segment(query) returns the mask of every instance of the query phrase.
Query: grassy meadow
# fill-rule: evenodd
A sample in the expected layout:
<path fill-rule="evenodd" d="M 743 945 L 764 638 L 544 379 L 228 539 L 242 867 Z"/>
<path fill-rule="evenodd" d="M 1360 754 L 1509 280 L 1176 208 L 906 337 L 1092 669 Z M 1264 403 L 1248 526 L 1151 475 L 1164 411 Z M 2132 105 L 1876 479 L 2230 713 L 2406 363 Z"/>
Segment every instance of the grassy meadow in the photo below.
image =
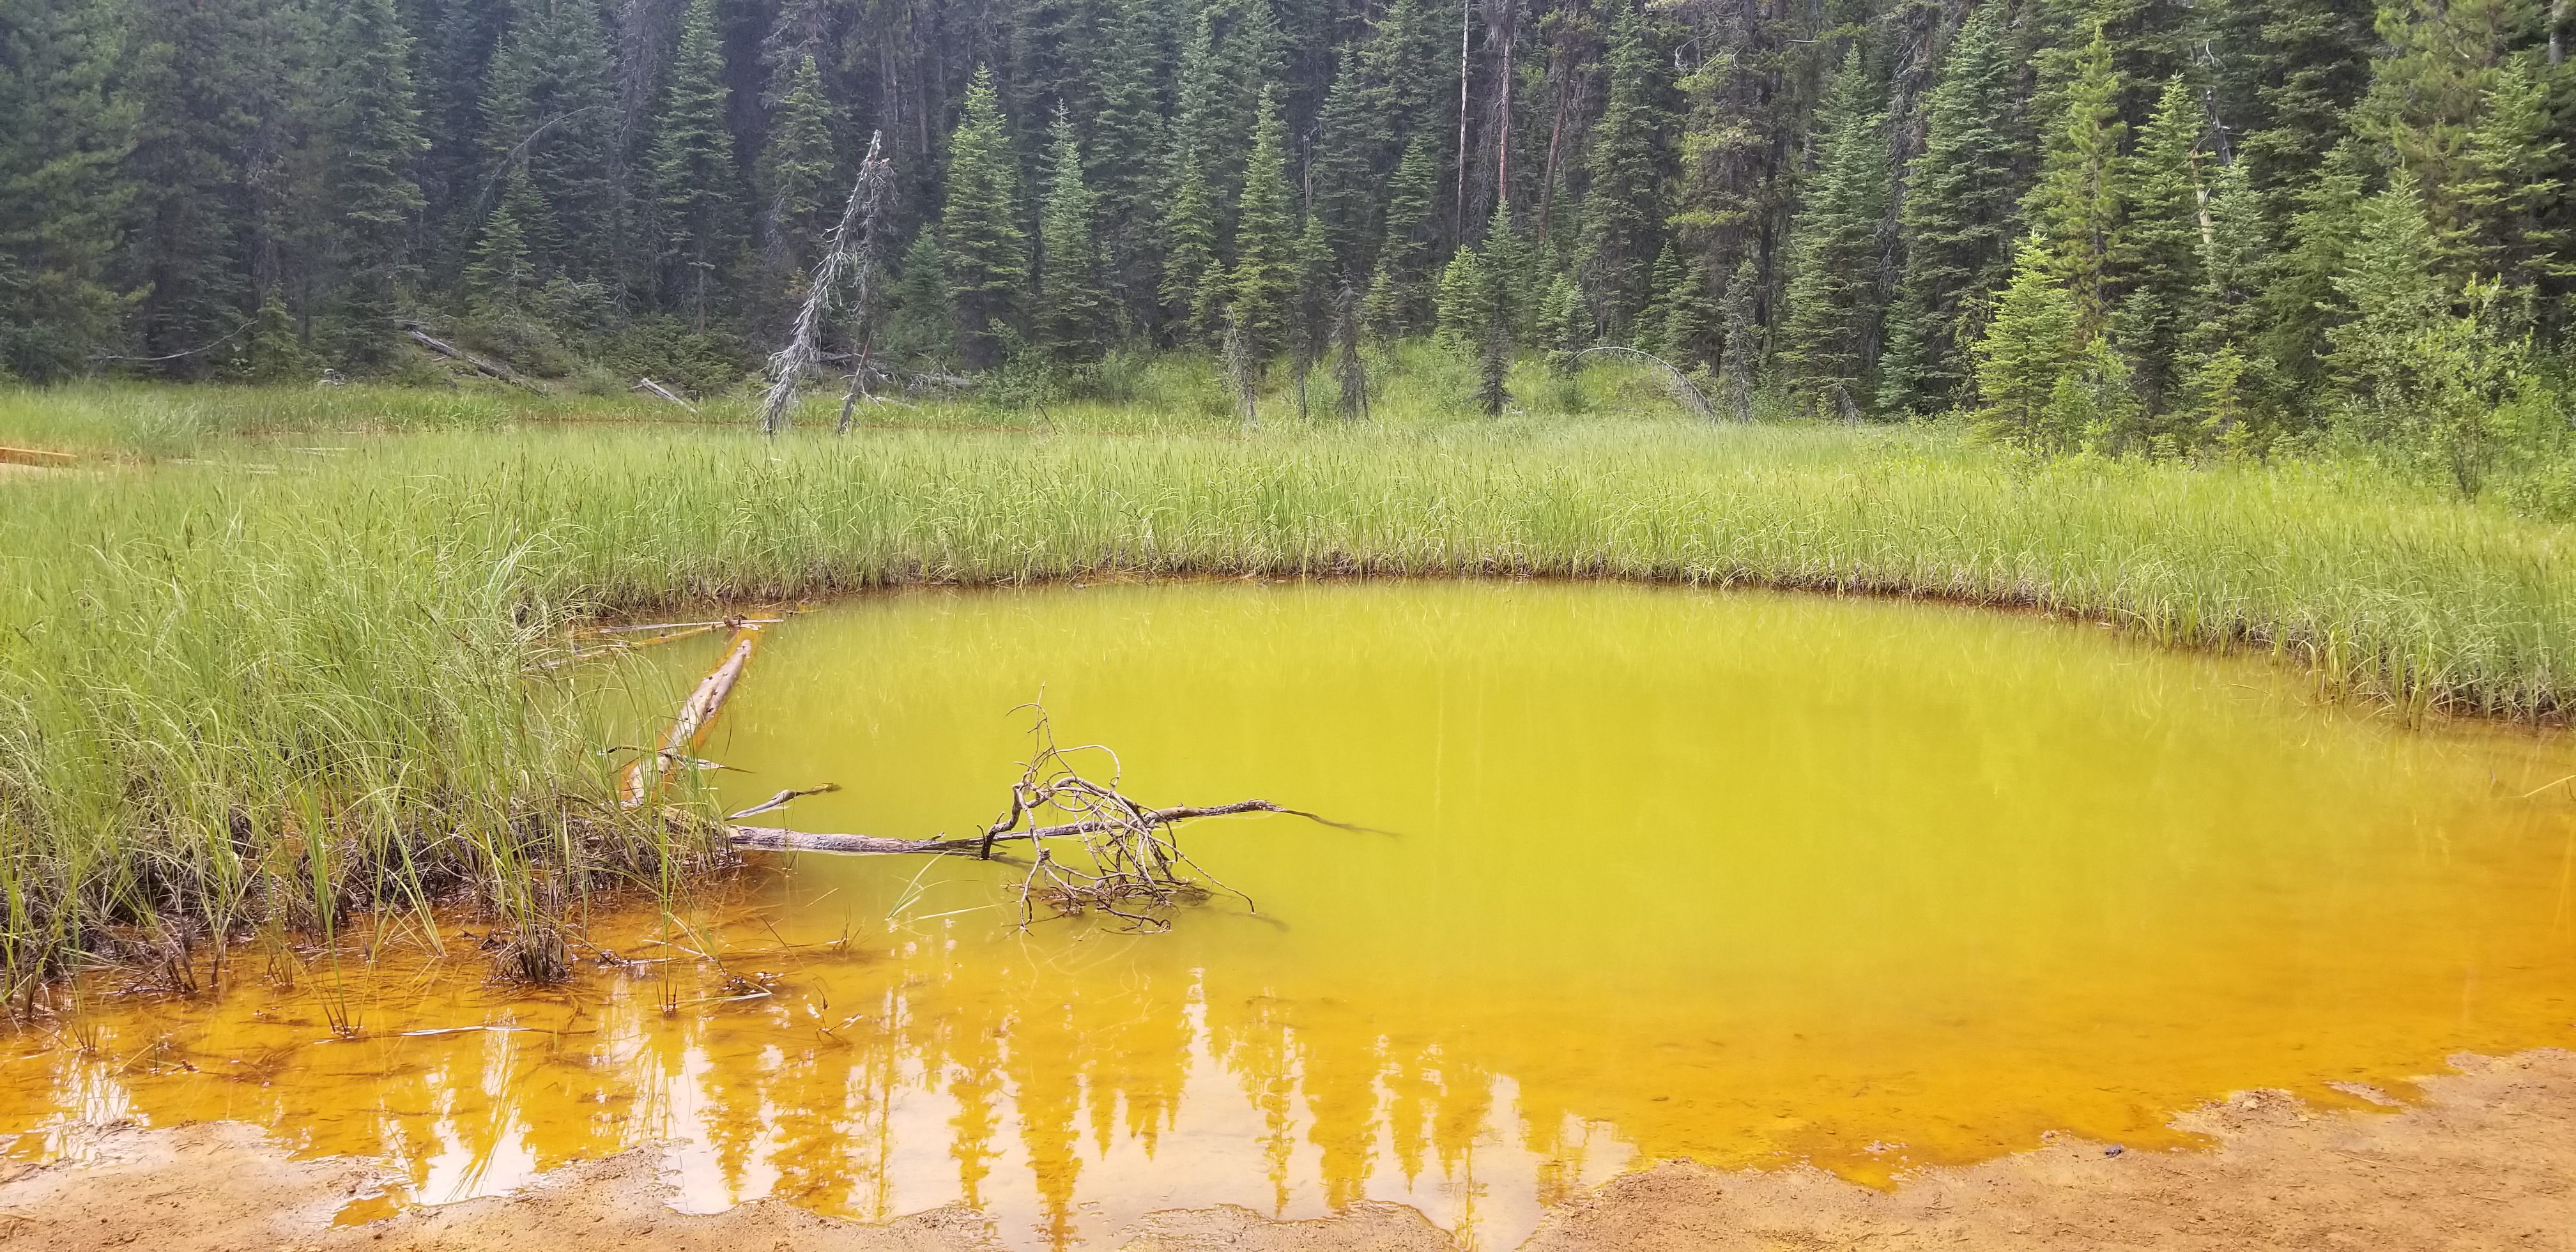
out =
<path fill-rule="evenodd" d="M 0 972 L 13 1005 L 38 1004 L 50 974 L 88 958 L 169 964 L 174 982 L 205 952 L 460 900 L 491 910 L 510 956 L 554 950 L 592 892 L 659 881 L 677 860 L 707 852 L 680 829 L 615 807 L 610 771 L 567 688 L 593 665 L 557 667 L 571 625 L 607 615 L 803 599 L 927 581 L 987 584 L 1087 576 L 1599 577 L 1933 596 L 2076 613 L 2178 645 L 2264 648 L 2351 698 L 2544 722 L 2576 705 L 2576 556 L 2569 527 L 2454 499 L 2354 460 L 2218 464 L 2020 460 L 1943 428 L 1699 424 L 1659 398 L 1645 377 L 1597 369 L 1577 386 L 1516 379 L 1534 411 L 1478 420 L 1395 385 L 1367 424 L 1297 419 L 1293 398 L 1272 395 L 1259 430 L 1243 430 L 1221 391 L 1142 367 L 1124 399 L 1003 411 L 966 402 L 871 406 L 848 438 L 829 434 L 838 398 L 816 396 L 775 444 L 749 433 L 747 402 L 718 402 L 693 415 L 656 399 L 426 392 L 101 388 L 0 392 L 0 444 L 84 452 L 88 468 L 0 480 Z"/>

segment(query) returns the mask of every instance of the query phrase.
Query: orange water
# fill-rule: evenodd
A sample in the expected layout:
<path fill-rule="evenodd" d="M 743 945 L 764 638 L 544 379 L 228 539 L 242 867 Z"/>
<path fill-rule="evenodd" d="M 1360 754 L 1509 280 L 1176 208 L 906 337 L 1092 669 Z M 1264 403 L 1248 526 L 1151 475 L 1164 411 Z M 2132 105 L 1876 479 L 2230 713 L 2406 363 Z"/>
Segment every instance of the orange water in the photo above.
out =
<path fill-rule="evenodd" d="M 484 986 L 479 959 L 388 958 L 207 999 L 101 1005 L 86 1056 L 29 1037 L 0 1073 L 0 1121 L 30 1154 L 63 1143 L 66 1119 L 248 1118 L 303 1151 L 384 1155 L 413 1181 L 400 1200 L 434 1203 L 508 1188 L 562 1162 L 653 1144 L 683 1209 L 712 1209 L 762 1194 L 868 1219 L 968 1202 L 1024 1246 L 1098 1240 L 1151 1209 L 1231 1203 L 1295 1218 L 1368 1197 L 1409 1203 L 1487 1248 L 1516 1244 L 1545 1204 L 1650 1159 L 1687 1156 L 1727 1167 L 1809 1160 L 1864 1181 L 2023 1148 L 2056 1129 L 2144 1148 L 2189 1147 L 2169 1115 L 2238 1087 L 2279 1086 L 2333 1101 L 2336 1081 L 2398 1087 L 2456 1051 L 2576 1044 L 2576 800 L 2549 782 L 2576 769 L 2564 740 L 2478 725 L 2416 729 L 2310 701 L 2300 681 L 2256 660 L 2165 654 L 2088 625 L 1903 604 L 1615 586 L 1611 585 L 1158 585 L 878 596 L 774 627 L 706 749 L 730 804 L 830 781 L 843 787 L 766 818 L 804 829 L 914 836 L 975 830 L 998 808 L 1027 740 L 1012 706 L 1042 693 L 1064 741 L 1114 744 L 1130 790 L 1159 805 L 1267 797 L 1373 829 L 1348 831 L 1278 816 L 1196 824 L 1183 836 L 1195 857 L 1260 908 L 1222 898 L 1150 936 L 1061 922 L 1014 929 L 1016 867 L 954 858 L 782 858 L 699 901 L 685 934 L 638 915 L 602 919 L 602 944 L 664 963 L 593 973 L 541 995 Z M 634 663 L 682 688 L 720 645 L 709 638 Z M 326 1017 L 346 1003 L 362 1035 L 335 1040 Z"/>

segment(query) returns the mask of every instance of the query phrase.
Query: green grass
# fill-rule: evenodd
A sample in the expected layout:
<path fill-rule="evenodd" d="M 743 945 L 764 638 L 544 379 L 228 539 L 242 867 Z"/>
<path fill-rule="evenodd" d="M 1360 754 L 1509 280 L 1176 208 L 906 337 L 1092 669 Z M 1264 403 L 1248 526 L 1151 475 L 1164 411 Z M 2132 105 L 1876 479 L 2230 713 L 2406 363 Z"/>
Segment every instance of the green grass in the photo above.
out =
<path fill-rule="evenodd" d="M 866 429 L 844 440 L 807 430 L 770 446 L 740 428 L 524 423 L 528 410 L 357 426 L 413 429 L 245 473 L 240 447 L 206 435 L 198 463 L 0 483 L 0 969 L 24 1004 L 51 971 L 82 955 L 162 953 L 455 898 L 478 902 L 537 950 L 600 888 L 654 879 L 670 858 L 697 852 L 666 826 L 614 811 L 607 767 L 567 687 L 579 669 L 542 670 L 567 625 L 596 615 L 722 600 L 767 602 L 927 581 L 1006 582 L 1100 574 L 1605 577 L 1927 595 L 2082 613 L 2179 645 L 2266 648 L 2350 697 L 2532 720 L 2561 718 L 2576 699 L 2576 557 L 2567 527 L 2452 502 L 2354 463 L 2241 466 L 2018 462 L 1936 430 L 1701 426 L 1594 397 L 1586 415 L 1470 421 L 1416 402 L 1367 427 L 1288 423 L 1237 435 L 1231 413 L 1096 402 L 1054 410 L 1056 433 L 982 430 L 973 405 L 909 411 L 930 429 Z M 0 396 L 0 424 L 63 430 L 101 418 L 48 415 L 43 393 Z M 111 390 L 138 412 L 206 394 Z M 315 430 L 351 419 L 345 398 L 308 409 Z"/>

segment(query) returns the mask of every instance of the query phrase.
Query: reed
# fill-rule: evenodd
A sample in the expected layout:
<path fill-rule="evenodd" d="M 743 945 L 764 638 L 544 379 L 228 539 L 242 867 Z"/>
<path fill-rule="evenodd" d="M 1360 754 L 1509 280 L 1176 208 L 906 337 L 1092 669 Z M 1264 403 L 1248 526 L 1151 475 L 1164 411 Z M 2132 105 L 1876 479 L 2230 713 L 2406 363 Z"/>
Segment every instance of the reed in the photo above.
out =
<path fill-rule="evenodd" d="M 572 685 L 598 679 L 590 665 L 556 666 L 568 625 L 600 615 L 717 601 L 772 602 L 923 582 L 992 583 L 1089 576 L 1594 577 L 1934 596 L 2082 614 L 2178 645 L 2264 649 L 2355 699 L 2536 721 L 2562 718 L 2576 697 L 2576 567 L 2568 528 L 2459 504 L 2352 463 L 2223 466 L 2017 461 L 1936 430 L 1707 425 L 1626 415 L 1271 426 L 1249 437 L 1173 425 L 1149 436 L 1112 413 L 1086 434 L 1067 408 L 1052 432 L 880 428 L 761 441 L 743 429 L 489 423 L 366 438 L 347 453 L 243 469 L 242 459 L 18 478 L 0 487 L 0 964 L 16 1004 L 35 1003 L 49 973 L 88 956 L 185 958 L 257 926 L 318 924 L 353 908 L 400 910 L 470 899 L 540 950 L 596 889 L 658 880 L 699 848 L 666 823 L 617 810 L 613 774 Z"/>

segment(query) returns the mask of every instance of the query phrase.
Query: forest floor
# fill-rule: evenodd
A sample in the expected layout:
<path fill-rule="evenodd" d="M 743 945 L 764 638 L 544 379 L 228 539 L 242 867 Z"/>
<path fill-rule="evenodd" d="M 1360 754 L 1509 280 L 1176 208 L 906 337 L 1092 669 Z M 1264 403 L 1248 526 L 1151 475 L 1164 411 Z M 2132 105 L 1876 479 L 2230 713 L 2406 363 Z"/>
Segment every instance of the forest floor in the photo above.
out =
<path fill-rule="evenodd" d="M 2247 1092 L 2179 1116 L 2175 1124 L 2214 1138 L 2214 1150 L 2112 1153 L 2102 1144 L 2069 1140 L 1972 1166 L 1923 1170 L 1889 1193 L 1866 1189 L 1813 1170 L 1729 1174 L 1675 1162 L 1629 1174 L 1548 1213 L 1521 1252 L 1950 1247 L 2233 1250 L 2263 1248 L 2411 1250 L 2576 1247 L 2576 1053 L 2547 1049 L 2504 1058 L 2455 1057 L 2456 1073 L 2423 1080 L 2419 1098 L 2392 1112 L 2319 1111 L 2276 1092 Z M 565 1168 L 521 1193 L 402 1213 L 364 1225 L 332 1226 L 344 1204 L 381 1186 L 378 1168 L 362 1159 L 293 1160 L 249 1125 L 215 1123 L 171 1129 L 102 1126 L 83 1144 L 82 1162 L 26 1167 L 0 1186 L 0 1246 L 74 1252 L 131 1246 L 185 1252 L 248 1249 L 435 1248 L 459 1252 L 550 1246 L 737 1251 L 748 1248 L 930 1252 L 1004 1247 L 990 1223 L 974 1212 L 945 1208 L 875 1225 L 838 1221 L 765 1200 L 707 1217 L 670 1210 L 652 1149 Z M 1241 1208 L 1155 1213 L 1111 1240 L 1126 1252 L 1341 1252 L 1455 1252 L 1460 1245 L 1408 1207 L 1366 1203 L 1320 1221 L 1274 1222 Z"/>

